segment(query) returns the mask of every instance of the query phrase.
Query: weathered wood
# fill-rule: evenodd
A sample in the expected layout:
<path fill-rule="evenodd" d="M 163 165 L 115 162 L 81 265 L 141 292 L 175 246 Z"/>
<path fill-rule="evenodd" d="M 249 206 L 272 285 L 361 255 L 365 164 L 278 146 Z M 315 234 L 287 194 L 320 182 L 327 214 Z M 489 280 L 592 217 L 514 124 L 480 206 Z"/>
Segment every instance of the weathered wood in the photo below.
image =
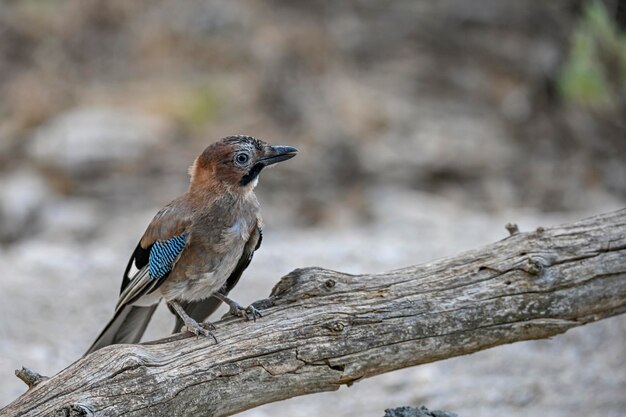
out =
<path fill-rule="evenodd" d="M 38 384 L 0 412 L 1 416 L 95 415 L 100 416 L 175 416 L 225 416 L 266 403 L 309 393 L 334 390 L 345 384 L 393 370 L 470 353 L 506 343 L 553 336 L 580 325 L 626 311 L 626 209 L 567 225 L 515 234 L 493 244 L 457 256 L 381 274 L 351 275 L 317 268 L 297 269 L 281 279 L 268 299 L 259 302 L 265 317 L 253 323 L 231 317 L 217 322 L 218 345 L 211 339 L 180 335 L 143 345 L 121 345 L 109 347 L 82 358 L 55 376 Z"/>
<path fill-rule="evenodd" d="M 43 376 L 36 372 L 23 366 L 20 370 L 15 370 L 15 375 L 25 383 L 26 383 L 29 388 L 31 388 L 46 379 L 48 377 Z"/>
<path fill-rule="evenodd" d="M 392 409 L 386 409 L 384 417 L 458 417 L 458 415 L 454 413 L 439 410 L 433 411 L 428 410 L 427 408 L 423 406 L 419 408 L 405 406 Z"/>

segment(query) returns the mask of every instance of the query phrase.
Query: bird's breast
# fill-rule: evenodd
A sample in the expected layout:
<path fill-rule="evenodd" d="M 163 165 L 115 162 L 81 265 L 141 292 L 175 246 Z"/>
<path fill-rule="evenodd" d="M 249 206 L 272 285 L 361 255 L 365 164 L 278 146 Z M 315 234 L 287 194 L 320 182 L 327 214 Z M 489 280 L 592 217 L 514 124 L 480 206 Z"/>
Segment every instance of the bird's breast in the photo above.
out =
<path fill-rule="evenodd" d="M 250 224 L 246 220 L 241 218 L 236 220 L 228 227 L 223 230 L 221 234 L 221 238 L 219 243 L 220 249 L 226 252 L 230 250 L 234 247 L 241 247 L 241 251 L 250 236 Z"/>
<path fill-rule="evenodd" d="M 204 272 L 198 272 L 192 275 L 185 281 L 180 294 L 177 298 L 183 299 L 187 301 L 194 301 L 207 298 L 212 294 L 220 290 L 224 285 L 236 266 L 243 250 L 243 245 L 242 248 L 233 250 L 226 253 L 222 256 L 216 264 L 213 270 Z"/>
<path fill-rule="evenodd" d="M 196 234 L 197 241 L 191 240 L 189 246 L 184 251 L 179 262 L 172 272 L 172 277 L 162 287 L 163 296 L 167 299 L 181 299 L 187 301 L 193 301 L 207 298 L 222 288 L 240 260 L 247 242 L 250 236 L 250 227 L 245 220 L 238 220 L 221 230 L 218 239 L 204 239 Z"/>

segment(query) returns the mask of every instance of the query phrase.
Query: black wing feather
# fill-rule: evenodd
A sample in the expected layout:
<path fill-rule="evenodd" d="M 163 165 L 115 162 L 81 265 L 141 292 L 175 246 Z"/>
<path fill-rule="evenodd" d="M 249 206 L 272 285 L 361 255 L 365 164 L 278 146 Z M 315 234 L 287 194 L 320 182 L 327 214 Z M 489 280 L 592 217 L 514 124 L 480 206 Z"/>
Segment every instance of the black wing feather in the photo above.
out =
<path fill-rule="evenodd" d="M 136 268 L 139 270 L 148 265 L 150 252 L 152 245 L 145 249 L 144 250 L 139 243 L 130 258 L 127 264 L 124 274 L 120 290 L 120 295 L 128 285 L 132 279 L 128 276 L 134 262 Z"/>

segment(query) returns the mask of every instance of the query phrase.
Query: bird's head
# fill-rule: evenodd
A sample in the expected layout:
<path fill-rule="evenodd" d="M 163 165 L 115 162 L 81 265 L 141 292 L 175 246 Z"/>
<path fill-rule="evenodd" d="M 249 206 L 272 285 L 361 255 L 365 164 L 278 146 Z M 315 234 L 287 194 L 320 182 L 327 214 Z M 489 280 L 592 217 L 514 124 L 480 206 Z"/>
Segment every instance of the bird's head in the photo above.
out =
<path fill-rule="evenodd" d="M 252 190 L 256 186 L 260 172 L 266 167 L 289 159 L 296 155 L 298 149 L 288 146 L 272 146 L 265 142 L 250 136 L 237 135 L 227 137 L 207 147 L 196 159 L 190 168 L 191 182 L 190 188 L 218 187 L 237 192 L 246 192 Z"/>

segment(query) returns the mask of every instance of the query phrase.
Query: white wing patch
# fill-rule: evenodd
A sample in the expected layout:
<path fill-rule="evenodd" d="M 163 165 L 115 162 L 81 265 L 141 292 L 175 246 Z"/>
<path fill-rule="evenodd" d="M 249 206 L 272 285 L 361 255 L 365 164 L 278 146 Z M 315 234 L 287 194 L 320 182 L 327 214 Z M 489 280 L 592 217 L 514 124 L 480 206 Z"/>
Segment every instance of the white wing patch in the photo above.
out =
<path fill-rule="evenodd" d="M 140 270 L 136 267 L 135 261 L 133 261 L 127 275 L 127 278 L 131 280 L 135 277 Z"/>

